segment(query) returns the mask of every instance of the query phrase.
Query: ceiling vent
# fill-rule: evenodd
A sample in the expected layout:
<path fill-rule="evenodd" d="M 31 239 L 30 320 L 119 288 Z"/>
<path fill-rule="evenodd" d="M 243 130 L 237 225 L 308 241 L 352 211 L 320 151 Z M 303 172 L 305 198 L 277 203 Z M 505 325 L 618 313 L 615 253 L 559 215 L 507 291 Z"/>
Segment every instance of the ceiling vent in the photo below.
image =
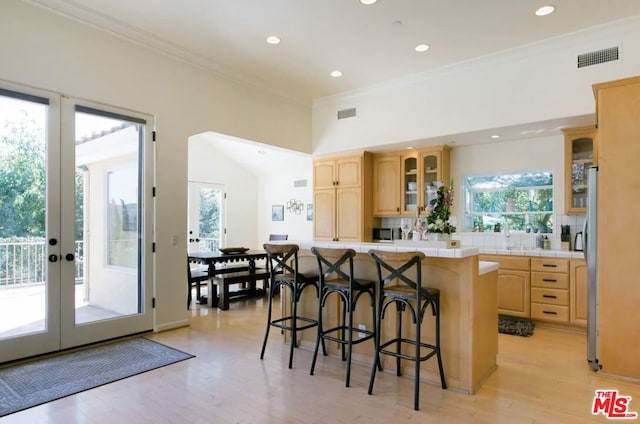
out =
<path fill-rule="evenodd" d="M 356 108 L 348 108 L 350 109 L 345 109 L 337 111 L 337 118 L 338 120 L 343 119 L 354 117 L 356 116 Z"/>
<path fill-rule="evenodd" d="M 619 47 L 617 46 L 578 55 L 577 60 L 577 68 L 579 69 L 585 67 L 599 64 L 607 62 L 619 60 Z"/>
<path fill-rule="evenodd" d="M 298 188 L 307 187 L 307 181 L 306 179 L 304 180 L 294 180 L 294 188 Z"/>

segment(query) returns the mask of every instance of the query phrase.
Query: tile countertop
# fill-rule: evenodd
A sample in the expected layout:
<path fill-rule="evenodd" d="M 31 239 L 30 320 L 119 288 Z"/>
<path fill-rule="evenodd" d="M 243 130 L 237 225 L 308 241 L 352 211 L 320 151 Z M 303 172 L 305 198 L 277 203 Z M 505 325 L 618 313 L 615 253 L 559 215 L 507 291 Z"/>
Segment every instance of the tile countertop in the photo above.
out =
<path fill-rule="evenodd" d="M 271 242 L 274 243 L 294 243 L 299 245 L 303 249 L 309 249 L 314 246 L 318 247 L 335 248 L 351 248 L 361 253 L 366 253 L 371 249 L 375 249 L 391 251 L 421 251 L 428 257 L 457 258 L 461 258 L 483 254 L 541 257 L 548 257 L 574 259 L 584 259 L 583 252 L 557 250 L 529 249 L 500 249 L 481 247 L 467 246 L 463 246 L 459 248 L 446 248 L 438 247 L 437 242 L 402 242 L 402 244 L 390 243 L 344 242 L 314 241 L 305 240 L 303 241 L 291 241 Z"/>
<path fill-rule="evenodd" d="M 546 257 L 576 259 L 584 259 L 583 252 L 579 251 L 550 250 L 536 249 L 502 249 L 482 248 L 478 248 L 480 254 L 510 255 L 517 256 Z"/>

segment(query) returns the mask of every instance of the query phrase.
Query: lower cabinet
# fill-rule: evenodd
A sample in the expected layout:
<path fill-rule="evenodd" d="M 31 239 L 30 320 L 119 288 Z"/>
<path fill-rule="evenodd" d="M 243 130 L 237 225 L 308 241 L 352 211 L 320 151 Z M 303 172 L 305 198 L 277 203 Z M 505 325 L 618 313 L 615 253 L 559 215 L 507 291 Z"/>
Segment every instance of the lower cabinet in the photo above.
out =
<path fill-rule="evenodd" d="M 587 327 L 587 312 L 588 308 L 587 303 L 588 299 L 587 278 L 587 268 L 586 261 L 581 259 L 570 260 L 570 291 L 571 295 L 570 304 L 570 320 L 571 324 L 584 327 Z"/>
<path fill-rule="evenodd" d="M 532 258 L 531 263 L 532 291 L 531 318 L 539 320 L 555 322 L 569 324 L 569 277 L 568 273 L 569 259 L 541 258 Z"/>
<path fill-rule="evenodd" d="M 480 255 L 479 260 L 484 261 L 498 262 L 500 266 L 498 273 L 498 314 L 516 317 L 532 318 L 538 321 L 586 327 L 587 313 L 587 274 L 586 261 L 579 259 L 570 259 L 497 255 Z"/>
<path fill-rule="evenodd" d="M 498 313 L 504 315 L 529 318 L 530 314 L 530 258 L 526 257 L 507 256 L 499 255 L 480 255 L 479 260 L 484 261 L 498 262 L 500 265 L 498 272 Z"/>

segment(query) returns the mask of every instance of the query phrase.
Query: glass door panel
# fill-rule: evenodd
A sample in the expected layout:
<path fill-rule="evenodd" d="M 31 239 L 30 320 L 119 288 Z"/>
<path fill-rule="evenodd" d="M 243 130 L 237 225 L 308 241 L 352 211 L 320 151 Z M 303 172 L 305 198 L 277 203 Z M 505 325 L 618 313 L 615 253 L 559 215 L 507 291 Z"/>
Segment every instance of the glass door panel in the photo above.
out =
<path fill-rule="evenodd" d="M 59 212 L 59 176 L 59 104 L 57 98 L 49 93 L 14 86 L 0 81 L 0 362 L 33 355 L 58 347 L 60 327 L 55 305 L 59 302 Z"/>
<path fill-rule="evenodd" d="M 403 199 L 403 213 L 416 213 L 418 205 L 418 162 L 417 157 L 413 156 L 403 157 L 403 185 L 402 189 L 404 194 Z"/>
<path fill-rule="evenodd" d="M 224 185 L 195 182 L 189 182 L 188 215 L 189 219 L 188 226 L 188 247 L 189 253 L 201 251 L 210 251 L 215 250 L 224 245 L 224 222 L 223 218 L 224 204 Z"/>
<path fill-rule="evenodd" d="M 71 99 L 63 99 L 62 149 L 69 163 L 60 171 L 64 182 L 62 195 L 63 201 L 62 328 L 62 347 L 72 346 L 152 329 L 152 300 L 150 243 L 151 237 L 151 187 L 152 175 L 146 168 L 152 168 L 150 135 L 146 124 L 148 117 L 139 114 Z"/>

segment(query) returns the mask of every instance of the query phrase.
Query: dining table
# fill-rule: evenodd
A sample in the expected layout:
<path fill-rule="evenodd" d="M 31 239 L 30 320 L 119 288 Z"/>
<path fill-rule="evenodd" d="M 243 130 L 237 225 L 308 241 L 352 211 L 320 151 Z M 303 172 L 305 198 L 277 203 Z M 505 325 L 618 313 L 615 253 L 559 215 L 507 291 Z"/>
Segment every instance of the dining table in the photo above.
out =
<path fill-rule="evenodd" d="M 233 248 L 223 248 L 218 250 L 188 253 L 189 262 L 207 265 L 210 279 L 207 304 L 212 307 L 217 306 L 221 309 L 225 310 L 229 308 L 229 298 L 244 296 L 263 296 L 268 285 L 269 273 L 267 268 L 257 268 L 256 262 L 267 258 L 266 251 L 259 249 Z M 239 290 L 231 292 L 228 287 L 235 284 L 248 285 L 248 287 L 243 287 Z M 256 286 L 257 281 L 264 281 L 262 289 Z"/>

